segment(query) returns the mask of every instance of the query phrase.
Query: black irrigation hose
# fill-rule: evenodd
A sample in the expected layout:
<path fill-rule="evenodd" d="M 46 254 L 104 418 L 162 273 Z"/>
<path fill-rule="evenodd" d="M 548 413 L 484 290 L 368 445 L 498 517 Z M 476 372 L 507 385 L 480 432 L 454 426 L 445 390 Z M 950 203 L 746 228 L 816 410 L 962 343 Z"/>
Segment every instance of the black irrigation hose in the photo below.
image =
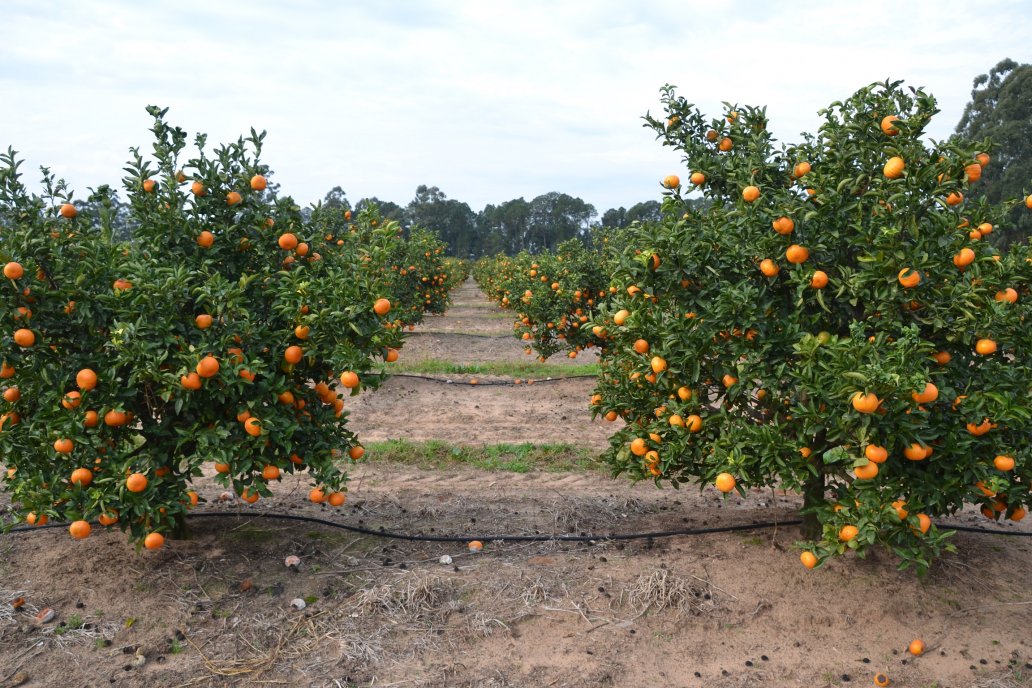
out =
<path fill-rule="evenodd" d="M 470 381 L 456 381 L 449 379 L 416 374 L 396 373 L 390 373 L 390 378 L 405 378 L 420 379 L 445 384 L 475 386 L 516 386 L 517 382 L 508 380 L 494 381 L 478 381 L 474 383 Z M 523 380 L 519 385 L 532 384 L 542 384 L 576 379 L 597 378 L 597 375 L 573 375 L 567 376 Z M 478 374 L 470 373 L 456 373 L 452 375 L 470 375 L 474 377 Z"/>
<path fill-rule="evenodd" d="M 315 517 L 265 512 L 248 514 L 237 512 L 194 512 L 187 514 L 187 518 L 272 518 L 317 524 L 365 535 L 409 541 L 432 542 L 469 542 L 475 540 L 483 542 L 499 541 L 522 542 L 577 542 L 622 541 L 640 539 L 651 539 L 680 536 L 690 536 L 745 531 L 799 525 L 801 519 L 703 528 L 689 528 L 638 533 L 614 533 L 606 535 L 578 535 L 570 534 L 548 535 L 414 535 L 354 526 Z M 993 535 L 1032 537 L 1032 532 L 1011 531 L 956 525 L 943 525 L 941 529 Z M 12 528 L 7 532 L 18 533 L 65 527 L 60 523 L 49 523 L 37 526 L 20 526 Z"/>

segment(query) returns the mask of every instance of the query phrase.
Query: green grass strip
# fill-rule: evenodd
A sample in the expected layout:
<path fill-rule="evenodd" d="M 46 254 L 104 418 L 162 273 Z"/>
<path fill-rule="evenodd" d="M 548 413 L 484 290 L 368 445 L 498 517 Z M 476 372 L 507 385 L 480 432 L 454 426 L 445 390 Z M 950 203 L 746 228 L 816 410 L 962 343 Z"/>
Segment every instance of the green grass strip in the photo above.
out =
<path fill-rule="evenodd" d="M 582 375 L 598 376 L 600 367 L 595 363 L 576 365 L 568 365 L 533 362 L 516 362 L 498 361 L 468 364 L 463 364 L 437 359 L 413 360 L 406 361 L 403 357 L 397 362 L 386 367 L 387 373 L 404 373 L 434 375 L 488 375 L 539 379 L 547 377 L 562 377 Z"/>
<path fill-rule="evenodd" d="M 415 442 L 407 440 L 389 440 L 364 444 L 366 451 L 363 461 L 375 463 L 399 463 L 427 470 L 470 467 L 488 471 L 526 473 L 534 471 L 557 472 L 608 472 L 607 468 L 599 461 L 595 452 L 575 445 L 562 443 L 552 444 L 497 444 L 478 447 L 457 446 L 438 440 Z"/>

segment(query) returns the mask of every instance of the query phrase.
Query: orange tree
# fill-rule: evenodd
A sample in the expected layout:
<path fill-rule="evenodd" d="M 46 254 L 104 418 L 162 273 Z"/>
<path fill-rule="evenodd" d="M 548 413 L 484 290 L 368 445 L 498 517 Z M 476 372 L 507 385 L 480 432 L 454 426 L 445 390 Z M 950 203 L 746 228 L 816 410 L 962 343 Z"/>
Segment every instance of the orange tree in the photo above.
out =
<path fill-rule="evenodd" d="M 501 255 L 480 260 L 474 267 L 474 276 L 485 293 L 503 307 L 514 310 L 518 315 L 514 325 L 515 335 L 527 343 L 528 351 L 535 350 L 542 361 L 564 349 L 572 359 L 585 348 L 598 345 L 601 341 L 601 328 L 594 330 L 585 327 L 597 306 L 609 293 L 608 286 L 609 278 L 600 260 L 600 251 L 586 248 L 579 240 L 569 240 L 559 245 L 554 253 L 547 251 L 532 255 L 523 252 L 512 258 Z"/>
<path fill-rule="evenodd" d="M 0 443 L 11 499 L 31 523 L 51 518 L 72 521 L 72 536 L 86 537 L 94 520 L 121 528 L 151 549 L 180 529 L 185 512 L 198 498 L 189 488 L 206 463 L 214 463 L 218 480 L 249 502 L 259 499 L 282 474 L 307 470 L 317 487 L 312 498 L 340 505 L 347 476 L 342 463 L 359 458 L 363 450 L 347 426 L 343 395 L 379 383 L 381 363 L 400 344 L 400 332 L 384 328 L 391 308 L 385 287 L 361 267 L 382 262 L 400 240 L 392 231 L 373 231 L 361 247 L 315 244 L 319 236 L 289 198 L 273 201 L 265 190 L 267 168 L 258 161 L 264 133 L 206 152 L 204 135 L 197 136 L 198 156 L 179 166 L 187 133 L 164 122 L 165 110 L 147 108 L 154 119 L 154 160 L 145 160 L 135 149 L 124 182 L 130 201 L 131 242 L 116 242 L 104 211 L 98 225 L 79 217 L 71 193 L 45 171 L 43 195 L 30 194 L 22 184 L 13 151 L 0 159 L 0 221 L 4 226 L 1 251 L 5 277 L 2 296 L 8 327 L 0 340 L 3 392 Z M 92 199 L 109 208 L 109 198 Z"/>
<path fill-rule="evenodd" d="M 933 97 L 888 83 L 872 85 L 822 111 L 823 125 L 800 145 L 775 148 L 763 109 L 727 106 L 724 116 L 708 120 L 669 86 L 662 89 L 666 118 L 645 117 L 665 144 L 682 151 L 690 172 L 666 180 L 665 222 L 631 229 L 628 241 L 638 250 L 611 254 L 618 293 L 592 323 L 608 332 L 594 412 L 629 421 L 614 437 L 605 456 L 616 472 L 655 481 L 712 483 L 723 492 L 775 485 L 804 493 L 804 564 L 811 568 L 833 555 L 881 543 L 921 570 L 949 543 L 932 520 L 973 502 L 992 518 L 1022 518 L 1030 501 L 1032 406 L 1031 338 L 1028 252 L 1001 257 L 982 237 L 1000 222 L 1008 208 L 968 203 L 963 197 L 989 160 L 989 142 L 923 143 L 921 136 L 937 109 Z M 685 211 L 680 196 L 686 187 L 700 190 L 713 205 L 700 212 Z"/>

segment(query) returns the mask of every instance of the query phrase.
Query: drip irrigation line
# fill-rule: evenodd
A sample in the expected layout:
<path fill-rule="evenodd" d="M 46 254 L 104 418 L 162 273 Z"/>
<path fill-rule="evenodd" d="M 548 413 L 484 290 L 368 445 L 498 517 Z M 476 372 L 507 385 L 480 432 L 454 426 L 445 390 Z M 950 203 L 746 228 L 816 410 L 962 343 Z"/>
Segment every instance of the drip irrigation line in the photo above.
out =
<path fill-rule="evenodd" d="M 475 540 L 483 542 L 554 542 L 585 542 L 618 541 L 727 533 L 800 525 L 802 521 L 798 519 L 701 528 L 687 528 L 659 531 L 586 535 L 580 534 L 527 535 L 502 534 L 433 535 L 400 533 L 381 529 L 374 529 L 351 525 L 322 518 L 269 512 L 194 512 L 186 514 L 186 518 L 269 518 L 311 523 L 344 530 L 359 534 L 398 540 L 425 542 L 469 542 Z M 981 534 L 1026 537 L 1032 537 L 1032 532 L 1027 532 L 943 524 L 940 530 L 950 530 Z M 11 528 L 8 532 L 19 533 L 66 527 L 65 523 L 48 523 L 43 525 L 32 526 L 28 525 Z"/>
<path fill-rule="evenodd" d="M 445 384 L 476 386 L 513 386 L 529 384 L 543 384 L 578 379 L 597 378 L 597 375 L 575 375 L 534 379 L 521 379 L 520 383 L 511 380 L 491 381 L 458 381 L 448 378 L 433 377 L 426 375 L 398 373 L 390 373 L 391 378 L 408 378 L 425 380 Z M 470 373 L 458 373 L 462 375 L 470 375 L 474 377 L 478 374 Z"/>

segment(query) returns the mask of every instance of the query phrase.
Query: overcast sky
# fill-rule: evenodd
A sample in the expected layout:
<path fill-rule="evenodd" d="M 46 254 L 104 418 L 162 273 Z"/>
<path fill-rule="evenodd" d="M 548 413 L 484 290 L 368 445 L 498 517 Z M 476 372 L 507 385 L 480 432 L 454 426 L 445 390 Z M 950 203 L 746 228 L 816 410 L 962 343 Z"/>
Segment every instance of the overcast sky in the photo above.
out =
<path fill-rule="evenodd" d="M 161 2 L 0 0 L 0 147 L 14 146 L 27 161 L 28 178 L 44 163 L 68 180 L 82 198 L 88 186 L 119 183 L 130 145 L 149 148 L 147 104 L 170 107 L 169 120 L 191 132 L 208 132 L 211 143 L 232 140 L 252 127 L 269 131 L 263 156 L 286 193 L 305 205 L 339 184 L 353 202 L 367 195 L 406 204 L 419 184 L 435 185 L 478 211 L 486 204 L 558 190 L 585 199 L 599 211 L 659 197 L 659 179 L 683 171 L 677 154 L 660 146 L 639 119 L 648 109 L 659 110 L 658 89 L 669 82 L 707 114 L 718 114 L 723 101 L 766 106 L 777 139 L 790 142 L 818 125 L 817 110 L 876 80 L 903 79 L 936 95 L 942 111 L 929 131 L 935 139 L 949 135 L 969 99 L 972 79 L 1006 57 L 1032 63 L 1032 4 L 1027 0 L 818 2 L 571 1 L 269 2 Z"/>

